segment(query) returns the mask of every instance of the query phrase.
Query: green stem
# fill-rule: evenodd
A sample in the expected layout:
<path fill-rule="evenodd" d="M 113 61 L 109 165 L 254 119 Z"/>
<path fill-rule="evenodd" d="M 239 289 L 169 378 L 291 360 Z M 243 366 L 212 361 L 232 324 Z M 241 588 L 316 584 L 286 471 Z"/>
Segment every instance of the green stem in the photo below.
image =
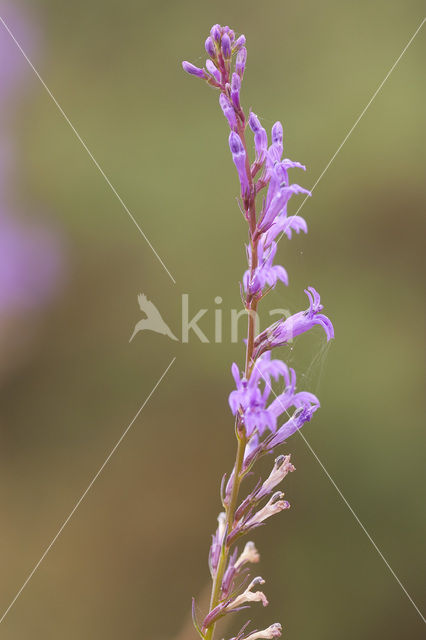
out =
<path fill-rule="evenodd" d="M 232 530 L 235 512 L 237 505 L 239 489 L 241 481 L 240 478 L 244 456 L 246 441 L 244 434 L 240 435 L 237 433 L 238 444 L 234 472 L 234 480 L 230 500 L 226 510 L 226 530 L 228 533 Z M 210 611 L 214 609 L 220 602 L 220 592 L 223 578 L 229 554 L 229 548 L 225 539 L 223 543 L 215 578 L 213 583 L 211 600 L 210 605 Z M 215 624 L 212 624 L 207 630 L 205 634 L 205 640 L 212 640 L 214 631 Z"/>

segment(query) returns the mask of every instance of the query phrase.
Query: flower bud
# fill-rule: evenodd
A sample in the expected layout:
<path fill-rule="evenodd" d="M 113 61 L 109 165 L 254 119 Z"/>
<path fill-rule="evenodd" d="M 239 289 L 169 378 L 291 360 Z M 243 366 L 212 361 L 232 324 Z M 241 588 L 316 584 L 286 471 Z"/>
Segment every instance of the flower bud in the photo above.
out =
<path fill-rule="evenodd" d="M 282 145 L 283 141 L 283 127 L 281 122 L 277 121 L 273 126 L 272 128 L 271 137 L 273 143 L 277 143 Z"/>
<path fill-rule="evenodd" d="M 241 81 L 240 77 L 237 73 L 233 73 L 232 77 L 231 86 L 231 98 L 234 105 L 237 110 L 241 109 L 240 108 L 240 97 Z"/>
<path fill-rule="evenodd" d="M 245 69 L 247 57 L 247 50 L 243 45 L 238 52 L 236 60 L 236 71 L 241 78 L 243 77 Z"/>
<path fill-rule="evenodd" d="M 183 69 L 189 74 L 201 78 L 205 78 L 206 74 L 205 70 L 198 67 L 197 67 L 191 63 L 183 60 L 182 65 Z"/>
<path fill-rule="evenodd" d="M 227 25 L 222 28 L 222 30 L 223 34 L 227 34 L 230 39 L 230 40 L 232 43 L 235 39 L 235 34 L 233 30 L 228 26 Z"/>
<path fill-rule="evenodd" d="M 244 549 L 242 553 L 236 561 L 235 566 L 237 568 L 248 562 L 252 563 L 256 563 L 260 561 L 260 556 L 253 542 L 249 541 L 246 544 Z"/>
<path fill-rule="evenodd" d="M 267 480 L 263 483 L 256 496 L 258 500 L 267 495 L 285 478 L 288 473 L 293 472 L 295 468 L 290 461 L 290 455 L 285 456 L 281 455 L 275 460 L 275 464 Z"/>
<path fill-rule="evenodd" d="M 273 495 L 265 506 L 261 509 L 248 520 L 245 526 L 247 530 L 254 526 L 257 526 L 273 515 L 290 508 L 289 501 L 283 500 L 284 496 L 283 492 L 277 492 L 273 494 Z"/>
<path fill-rule="evenodd" d="M 278 623 L 274 623 L 269 627 L 261 631 L 254 632 L 254 633 L 247 636 L 245 640 L 272 640 L 275 638 L 281 637 L 282 631 L 282 626 Z"/>
<path fill-rule="evenodd" d="M 268 143 L 266 130 L 262 126 L 257 116 L 251 111 L 249 118 L 249 125 L 255 135 L 254 134 L 255 151 L 256 149 L 257 159 L 262 162 L 265 158 L 267 150 L 267 143 Z"/>
<path fill-rule="evenodd" d="M 222 92 L 219 97 L 219 102 L 223 112 L 228 121 L 231 130 L 235 131 L 237 128 L 237 120 L 234 109 L 231 104 L 227 96 Z"/>
<path fill-rule="evenodd" d="M 208 71 L 215 79 L 219 84 L 221 81 L 221 75 L 219 71 L 216 67 L 214 63 L 209 59 L 207 60 L 206 61 L 206 66 Z"/>
<path fill-rule="evenodd" d="M 245 44 L 246 43 L 246 39 L 244 35 L 242 35 L 234 42 L 233 47 L 235 51 L 237 51 L 241 49 Z"/>
<path fill-rule="evenodd" d="M 205 49 L 207 53 L 211 58 L 215 58 L 216 56 L 216 49 L 213 38 L 210 36 L 206 39 L 205 44 Z"/>
<path fill-rule="evenodd" d="M 222 543 L 224 535 L 226 526 L 226 513 L 224 512 L 220 512 L 217 519 L 218 521 L 218 528 L 217 530 L 218 534 L 218 538 Z"/>
<path fill-rule="evenodd" d="M 283 128 L 281 122 L 277 121 L 272 128 L 271 137 L 273 145 L 276 149 L 277 153 L 277 160 L 281 160 L 283 149 Z"/>
<path fill-rule="evenodd" d="M 236 166 L 241 186 L 241 192 L 243 197 L 247 195 L 249 191 L 249 183 L 247 175 L 245 163 L 246 161 L 246 153 L 241 140 L 238 134 L 232 131 L 229 137 L 229 144 L 235 166 Z"/>
<path fill-rule="evenodd" d="M 260 591 L 253 592 L 252 589 L 256 586 L 265 584 L 265 581 L 260 577 L 255 577 L 244 592 L 235 598 L 231 603 L 227 605 L 226 610 L 232 610 L 241 606 L 248 602 L 261 602 L 265 608 L 269 603 L 264 593 Z"/>
<path fill-rule="evenodd" d="M 211 29 L 210 34 L 213 40 L 218 43 L 220 42 L 221 34 L 221 28 L 219 24 L 215 24 Z"/>
<path fill-rule="evenodd" d="M 221 43 L 221 47 L 223 56 L 225 59 L 229 59 L 231 55 L 231 41 L 229 36 L 226 32 L 222 37 Z"/>
<path fill-rule="evenodd" d="M 229 137 L 229 144 L 232 155 L 235 156 L 245 155 L 245 151 L 241 139 L 239 135 L 235 133 L 231 133 Z"/>

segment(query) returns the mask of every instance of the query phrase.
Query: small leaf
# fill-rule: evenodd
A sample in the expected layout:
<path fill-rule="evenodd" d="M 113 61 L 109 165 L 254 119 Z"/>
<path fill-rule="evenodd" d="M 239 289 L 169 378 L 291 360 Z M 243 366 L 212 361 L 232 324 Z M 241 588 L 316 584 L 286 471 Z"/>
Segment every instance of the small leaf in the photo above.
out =
<path fill-rule="evenodd" d="M 202 639 L 204 640 L 205 637 L 204 637 L 203 633 L 202 633 L 196 618 L 195 607 L 195 597 L 193 597 L 192 600 L 192 618 L 193 624 L 196 630 Z"/>

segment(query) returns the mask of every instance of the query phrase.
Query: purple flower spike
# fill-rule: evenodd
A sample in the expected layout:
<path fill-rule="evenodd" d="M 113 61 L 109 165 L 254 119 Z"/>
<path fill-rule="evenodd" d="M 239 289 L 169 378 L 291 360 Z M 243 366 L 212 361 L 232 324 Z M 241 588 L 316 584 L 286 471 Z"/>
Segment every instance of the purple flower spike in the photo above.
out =
<path fill-rule="evenodd" d="M 232 77 L 231 86 L 231 98 L 234 105 L 237 110 L 240 110 L 240 99 L 241 79 L 237 73 L 233 73 Z"/>
<path fill-rule="evenodd" d="M 189 74 L 201 78 L 206 78 L 207 75 L 204 69 L 197 67 L 191 63 L 187 61 L 183 61 L 182 64 L 183 69 Z"/>
<path fill-rule="evenodd" d="M 210 36 L 206 39 L 205 44 L 205 49 L 208 55 L 212 58 L 216 58 L 216 53 L 217 53 L 213 38 Z"/>
<path fill-rule="evenodd" d="M 228 121 L 231 130 L 236 131 L 237 127 L 237 119 L 233 108 L 227 96 L 222 92 L 219 97 L 219 102 L 223 112 Z"/>
<path fill-rule="evenodd" d="M 231 41 L 229 36 L 226 32 L 222 37 L 221 44 L 222 53 L 225 59 L 229 59 L 231 55 Z"/>
<path fill-rule="evenodd" d="M 236 166 L 241 186 L 241 192 L 243 197 L 249 193 L 249 183 L 246 170 L 246 153 L 241 140 L 238 134 L 232 131 L 229 137 L 229 144 L 235 166 Z"/>
<path fill-rule="evenodd" d="M 250 564 L 259 562 L 259 554 L 253 542 L 248 542 L 241 554 L 237 546 L 243 536 L 265 524 L 271 516 L 287 510 L 291 506 L 278 486 L 294 468 L 289 455 L 275 457 L 275 463 L 267 479 L 256 478 L 248 492 L 244 491 L 246 476 L 255 472 L 255 464 L 264 456 L 272 453 L 311 418 L 320 405 L 318 398 L 310 392 L 296 389 L 296 372 L 282 361 L 271 357 L 272 348 L 289 344 L 291 339 L 318 325 L 324 329 L 328 341 L 334 337 L 333 324 L 323 313 L 319 293 L 310 286 L 306 291 L 309 301 L 309 309 L 278 321 L 257 335 L 258 309 L 265 296 L 279 281 L 288 285 L 287 271 L 279 264 L 274 264 L 277 253 L 278 236 L 285 235 L 290 239 L 293 233 L 307 232 L 307 223 L 298 215 L 288 216 L 287 208 L 290 198 L 296 194 L 311 195 L 309 191 L 289 180 L 289 172 L 294 168 L 306 169 L 299 163 L 283 158 L 283 125 L 278 121 L 273 125 L 269 144 L 268 135 L 256 114 L 251 112 L 247 116 L 241 101 L 241 88 L 246 66 L 247 55 L 245 35 L 237 38 L 229 26 L 213 25 L 205 44 L 208 58 L 204 70 L 183 62 L 186 72 L 203 78 L 219 91 L 219 103 L 230 128 L 229 146 L 238 174 L 241 190 L 238 205 L 248 225 L 247 267 L 239 287 L 244 310 L 248 316 L 246 345 L 243 368 L 233 363 L 231 371 L 236 385 L 227 399 L 234 418 L 234 430 L 237 441 L 237 453 L 233 468 L 223 475 L 220 490 L 223 512 L 219 514 L 217 527 L 212 539 L 209 556 L 210 573 L 213 581 L 209 609 L 203 621 L 199 623 L 193 606 L 193 623 L 200 637 L 216 640 L 216 623 L 230 613 L 242 610 L 254 603 L 268 604 L 265 594 L 257 588 L 265 583 L 262 577 L 252 579 Z M 282 628 L 277 622 L 259 631 L 248 631 L 249 620 L 231 640 L 272 640 L 281 636 Z M 248 139 L 247 120 L 254 138 L 255 154 Z"/>
<path fill-rule="evenodd" d="M 236 60 L 236 71 L 241 78 L 243 77 L 245 69 L 247 57 L 247 49 L 243 46 L 238 52 Z"/>

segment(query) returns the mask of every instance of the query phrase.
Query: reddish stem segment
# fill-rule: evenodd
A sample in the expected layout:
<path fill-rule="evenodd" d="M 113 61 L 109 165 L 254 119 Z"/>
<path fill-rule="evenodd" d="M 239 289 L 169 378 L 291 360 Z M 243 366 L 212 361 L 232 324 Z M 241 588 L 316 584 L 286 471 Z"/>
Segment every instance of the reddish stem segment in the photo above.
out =
<path fill-rule="evenodd" d="M 227 537 L 233 531 L 235 511 L 237 506 L 240 485 L 242 480 L 241 475 L 245 449 L 247 442 L 244 431 L 239 419 L 237 419 L 236 426 L 237 450 L 233 473 L 233 484 L 230 498 L 226 510 L 226 527 L 227 535 L 223 541 L 217 569 L 213 583 L 210 604 L 210 612 L 221 602 L 221 588 L 232 545 L 227 545 Z M 258 237 L 256 237 L 256 205 L 255 201 L 256 193 L 251 171 L 245 136 L 245 127 L 246 119 L 242 109 L 236 114 L 238 119 L 238 132 L 246 153 L 246 170 L 249 183 L 249 195 L 243 200 L 244 208 L 249 225 L 249 233 L 251 248 L 250 281 L 253 277 L 258 263 Z M 245 376 L 248 380 L 251 374 L 256 322 L 258 298 L 247 293 L 245 305 L 248 315 L 248 323 L 245 370 Z M 203 630 L 205 640 L 213 640 L 215 625 L 214 622 L 209 627 Z"/>

